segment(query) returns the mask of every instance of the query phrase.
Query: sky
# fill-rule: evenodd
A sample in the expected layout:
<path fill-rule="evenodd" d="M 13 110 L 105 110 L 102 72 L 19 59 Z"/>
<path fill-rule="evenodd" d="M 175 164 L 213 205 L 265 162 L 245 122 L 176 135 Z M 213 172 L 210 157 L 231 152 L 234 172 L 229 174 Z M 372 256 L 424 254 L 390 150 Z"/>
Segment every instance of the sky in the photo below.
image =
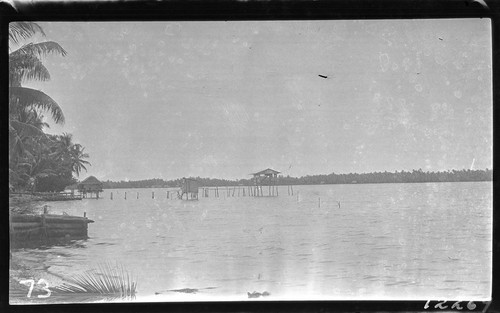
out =
<path fill-rule="evenodd" d="M 49 133 L 71 133 L 75 142 L 83 145 L 92 165 L 79 179 L 92 175 L 102 180 L 172 179 L 191 176 L 232 179 L 249 178 L 250 173 L 271 167 L 289 176 L 338 173 L 356 173 L 420 169 L 427 171 L 492 168 L 492 93 L 491 28 L 489 19 L 460 19 L 456 20 L 408 20 L 173 22 L 40 22 L 47 36 L 33 40 L 55 40 L 68 52 L 67 56 L 48 56 L 43 61 L 52 76 L 49 82 L 30 82 L 25 85 L 44 91 L 63 108 L 66 121 L 61 127 L 49 120 Z"/>

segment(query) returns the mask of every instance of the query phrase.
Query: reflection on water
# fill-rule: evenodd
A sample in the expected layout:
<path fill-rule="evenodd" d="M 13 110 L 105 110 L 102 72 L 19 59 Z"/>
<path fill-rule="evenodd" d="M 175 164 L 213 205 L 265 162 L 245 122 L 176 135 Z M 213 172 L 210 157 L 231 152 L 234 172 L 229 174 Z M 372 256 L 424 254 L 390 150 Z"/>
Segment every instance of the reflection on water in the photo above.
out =
<path fill-rule="evenodd" d="M 490 182 L 474 183 L 389 184 L 294 186 L 295 195 L 290 196 L 280 189 L 280 197 L 227 197 L 222 192 L 220 198 L 202 198 L 198 201 L 167 200 L 166 189 L 146 189 L 128 190 L 129 194 L 140 193 L 140 197 L 123 198 L 125 190 L 114 190 L 114 200 L 109 199 L 111 190 L 104 191 L 103 199 L 50 203 L 50 212 L 82 216 L 84 212 L 96 223 L 89 225 L 89 239 L 43 248 L 24 248 L 13 251 L 13 260 L 33 269 L 35 278 L 43 276 L 54 285 L 59 284 L 62 277 L 74 275 L 103 262 L 118 262 L 138 278 L 137 301 L 247 300 L 249 292 L 269 293 L 265 300 L 295 299 L 437 299 L 486 299 L 490 297 L 491 279 L 492 186 Z M 26 301 L 25 295 L 11 291 L 11 299 Z M 187 289 L 194 292 L 174 292 Z"/>

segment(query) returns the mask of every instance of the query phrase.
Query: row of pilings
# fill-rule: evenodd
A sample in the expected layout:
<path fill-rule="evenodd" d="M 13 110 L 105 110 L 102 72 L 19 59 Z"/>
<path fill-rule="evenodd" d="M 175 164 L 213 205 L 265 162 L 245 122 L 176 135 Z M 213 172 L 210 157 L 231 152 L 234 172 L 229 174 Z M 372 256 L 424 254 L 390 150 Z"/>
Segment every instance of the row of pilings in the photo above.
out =
<path fill-rule="evenodd" d="M 267 186 L 234 186 L 212 187 L 200 187 L 198 190 L 199 197 L 207 198 L 211 197 L 220 198 L 221 194 L 227 197 L 244 197 L 248 196 L 253 197 L 272 197 L 279 196 L 279 186 L 275 185 L 271 185 Z M 116 194 L 112 191 L 110 194 L 110 199 L 112 200 L 117 197 L 122 197 L 125 199 L 129 198 L 130 199 L 140 199 L 140 192 L 130 192 L 124 191 L 122 195 L 118 190 Z M 167 190 L 166 195 L 167 199 L 181 199 L 181 189 L 177 190 Z M 289 185 L 287 188 L 287 194 L 292 197 L 294 194 L 293 186 Z M 151 191 L 151 198 L 155 199 L 155 191 Z M 157 190 L 156 194 L 158 194 Z"/>

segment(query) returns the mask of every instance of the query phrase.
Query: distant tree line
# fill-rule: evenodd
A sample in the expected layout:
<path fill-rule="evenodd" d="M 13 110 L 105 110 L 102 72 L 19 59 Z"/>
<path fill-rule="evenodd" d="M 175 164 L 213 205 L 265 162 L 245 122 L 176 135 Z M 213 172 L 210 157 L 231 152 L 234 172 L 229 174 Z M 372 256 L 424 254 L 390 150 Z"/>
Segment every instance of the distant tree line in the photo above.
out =
<path fill-rule="evenodd" d="M 416 170 L 408 171 L 360 173 L 339 174 L 333 173 L 325 175 L 309 175 L 300 177 L 280 176 L 277 179 L 277 185 L 304 185 L 327 184 L 355 184 L 384 183 L 414 183 L 437 182 L 460 182 L 491 181 L 493 173 L 492 169 L 478 170 L 454 170 L 434 172 L 425 172 L 420 169 Z M 177 187 L 181 186 L 182 178 L 167 181 L 157 178 L 153 179 L 134 181 L 118 181 L 120 182 L 107 181 L 103 182 L 104 188 L 140 188 L 163 187 Z M 190 177 L 197 180 L 204 186 L 222 186 L 253 185 L 252 179 L 231 180 Z"/>

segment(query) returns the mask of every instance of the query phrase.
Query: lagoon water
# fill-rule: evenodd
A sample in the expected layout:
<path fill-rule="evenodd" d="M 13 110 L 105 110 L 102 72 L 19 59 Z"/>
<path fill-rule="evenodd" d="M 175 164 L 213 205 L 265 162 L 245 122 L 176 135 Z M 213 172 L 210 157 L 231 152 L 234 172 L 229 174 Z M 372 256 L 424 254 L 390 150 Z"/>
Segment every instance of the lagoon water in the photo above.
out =
<path fill-rule="evenodd" d="M 481 300 L 489 299 L 491 290 L 492 250 L 492 182 L 463 183 L 372 184 L 294 186 L 294 195 L 288 195 L 287 186 L 279 186 L 279 197 L 244 197 L 236 191 L 235 197 L 227 197 L 224 188 L 217 199 L 211 191 L 209 198 L 200 197 L 199 201 L 184 201 L 167 198 L 167 189 L 133 189 L 105 190 L 101 199 L 48 203 L 51 213 L 83 216 L 84 212 L 96 222 L 89 225 L 89 239 L 75 241 L 67 245 L 13 251 L 14 257 L 36 264 L 44 270 L 50 283 L 57 284 L 57 277 L 66 277 L 83 272 L 103 262 L 119 263 L 138 279 L 138 292 L 135 301 L 201 301 L 248 300 L 247 292 L 269 292 L 270 296 L 258 300 L 367 299 L 445 299 Z M 183 288 L 199 289 L 195 294 L 170 291 Z M 109 199 L 112 191 L 115 199 Z"/>

